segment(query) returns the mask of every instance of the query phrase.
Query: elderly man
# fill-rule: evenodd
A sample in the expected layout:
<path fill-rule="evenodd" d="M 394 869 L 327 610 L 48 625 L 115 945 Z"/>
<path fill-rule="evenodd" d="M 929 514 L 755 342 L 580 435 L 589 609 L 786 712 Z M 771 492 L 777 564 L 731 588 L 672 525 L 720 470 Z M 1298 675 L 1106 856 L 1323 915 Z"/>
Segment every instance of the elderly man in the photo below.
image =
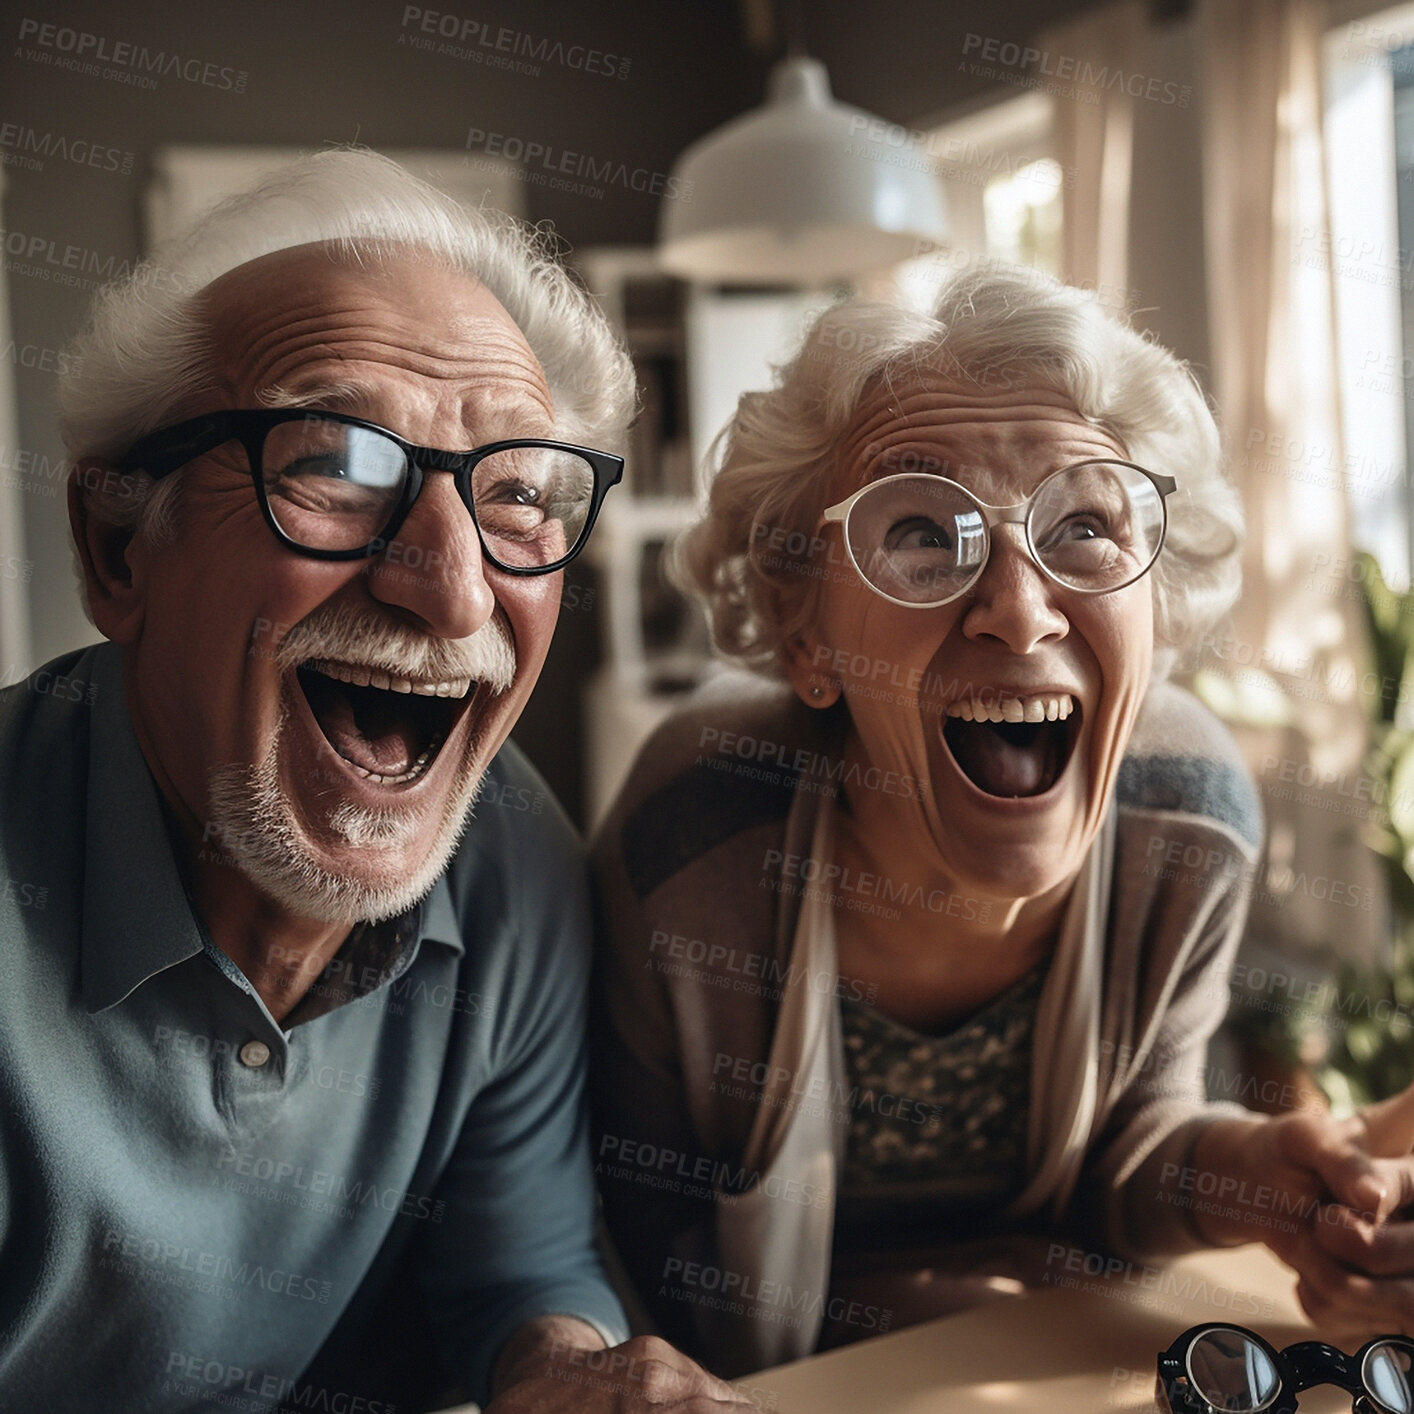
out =
<path fill-rule="evenodd" d="M 101 298 L 61 403 L 75 465 L 69 506 L 88 610 L 107 642 L 51 664 L 0 702 L 4 802 L 0 1062 L 0 1405 L 52 1410 L 323 1409 L 383 1414 L 463 1389 L 499 1414 L 533 1410 L 744 1409 L 731 1391 L 659 1341 L 624 1339 L 624 1318 L 592 1251 L 594 1199 L 581 1112 L 581 1015 L 588 950 L 579 852 L 571 831 L 507 736 L 539 675 L 556 623 L 563 565 L 581 548 L 621 459 L 590 447 L 620 438 L 632 403 L 631 371 L 598 312 L 530 235 L 507 220 L 468 213 L 373 154 L 340 152 L 309 159 L 222 208 L 162 261 Z"/>

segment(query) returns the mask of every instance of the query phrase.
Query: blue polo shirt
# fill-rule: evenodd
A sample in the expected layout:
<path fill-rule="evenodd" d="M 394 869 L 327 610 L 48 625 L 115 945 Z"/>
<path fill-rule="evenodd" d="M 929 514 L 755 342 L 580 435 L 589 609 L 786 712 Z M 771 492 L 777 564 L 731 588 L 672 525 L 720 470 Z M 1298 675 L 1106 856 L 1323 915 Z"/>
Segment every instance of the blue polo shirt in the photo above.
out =
<path fill-rule="evenodd" d="M 123 698 L 120 651 L 108 643 L 55 661 L 0 697 L 0 1410 L 327 1410 L 334 1414 L 389 1414 L 419 1380 L 431 1399 L 443 1379 L 484 1401 L 490 1363 L 502 1342 L 526 1319 L 559 1311 L 590 1321 L 611 1344 L 627 1336 L 622 1313 L 591 1248 L 595 1204 L 581 1107 L 583 1006 L 589 947 L 581 856 L 574 834 L 538 777 L 511 746 L 499 753 L 455 860 L 420 907 L 383 928 L 359 930 L 282 1026 L 195 917 Z"/>

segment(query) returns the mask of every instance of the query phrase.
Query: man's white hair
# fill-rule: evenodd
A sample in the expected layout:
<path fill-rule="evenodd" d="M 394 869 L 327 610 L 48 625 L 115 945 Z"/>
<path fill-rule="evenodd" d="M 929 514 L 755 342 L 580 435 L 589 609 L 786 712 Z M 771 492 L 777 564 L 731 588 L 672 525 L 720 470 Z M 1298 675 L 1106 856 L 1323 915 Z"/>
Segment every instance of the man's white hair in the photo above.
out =
<path fill-rule="evenodd" d="M 478 279 L 499 300 L 520 329 L 545 371 L 556 410 L 557 436 L 607 450 L 620 450 L 636 402 L 632 365 L 595 302 L 566 272 L 551 236 L 496 210 L 466 208 L 387 158 L 368 150 L 336 149 L 302 157 L 218 206 L 191 231 L 160 250 L 125 279 L 99 292 L 86 326 L 70 345 L 69 372 L 61 376 L 58 393 L 61 432 L 70 455 L 114 460 L 212 383 L 214 353 L 201 292 L 217 277 L 263 255 L 309 243 L 332 242 L 347 260 L 371 259 L 413 250 Z M 140 477 L 128 478 L 110 494 L 89 496 L 95 514 L 150 535 L 166 529 L 177 476 L 155 485 Z"/>

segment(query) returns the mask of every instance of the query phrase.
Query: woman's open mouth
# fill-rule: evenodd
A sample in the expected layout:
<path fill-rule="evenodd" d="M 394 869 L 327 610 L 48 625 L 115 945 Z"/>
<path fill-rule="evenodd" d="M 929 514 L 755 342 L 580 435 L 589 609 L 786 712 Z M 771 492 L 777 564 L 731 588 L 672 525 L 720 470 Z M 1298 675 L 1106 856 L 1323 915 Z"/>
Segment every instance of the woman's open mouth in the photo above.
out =
<path fill-rule="evenodd" d="M 415 781 L 430 768 L 443 744 L 476 695 L 477 684 L 468 678 L 442 682 L 410 681 L 366 667 L 314 659 L 299 666 L 295 675 L 314 719 L 333 750 L 359 774 L 374 784 L 397 785 Z"/>
<path fill-rule="evenodd" d="M 948 706 L 940 733 L 954 761 L 970 782 L 985 794 L 1003 799 L 1044 795 L 1060 778 L 1078 741 L 1082 712 L 1080 702 L 1068 693 L 991 700 L 988 704 L 966 698 Z"/>

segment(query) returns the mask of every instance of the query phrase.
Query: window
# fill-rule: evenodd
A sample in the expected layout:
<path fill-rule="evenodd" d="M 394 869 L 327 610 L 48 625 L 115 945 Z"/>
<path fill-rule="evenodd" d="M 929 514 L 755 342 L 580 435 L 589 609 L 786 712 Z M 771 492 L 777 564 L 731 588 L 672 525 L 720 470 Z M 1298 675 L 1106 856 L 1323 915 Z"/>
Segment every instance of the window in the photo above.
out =
<path fill-rule="evenodd" d="M 992 256 L 1024 263 L 1059 276 L 1061 263 L 1062 169 L 1052 156 L 1053 101 L 1044 94 L 1033 92 L 997 103 L 975 113 L 924 128 L 920 148 L 935 163 L 946 194 L 950 239 L 946 249 L 909 262 L 863 285 L 860 292 L 882 298 L 901 298 L 920 310 L 929 308 L 939 282 L 979 257 Z"/>
<path fill-rule="evenodd" d="M 1338 26 L 1327 37 L 1325 61 L 1325 131 L 1330 233 L 1313 226 L 1298 232 L 1297 259 L 1308 268 L 1331 271 L 1334 288 L 1343 457 L 1331 450 L 1322 470 L 1345 481 L 1349 503 L 1352 544 L 1374 554 L 1391 584 L 1407 588 L 1414 576 L 1414 493 L 1408 473 L 1414 441 L 1414 200 L 1414 5 L 1403 6 Z"/>

